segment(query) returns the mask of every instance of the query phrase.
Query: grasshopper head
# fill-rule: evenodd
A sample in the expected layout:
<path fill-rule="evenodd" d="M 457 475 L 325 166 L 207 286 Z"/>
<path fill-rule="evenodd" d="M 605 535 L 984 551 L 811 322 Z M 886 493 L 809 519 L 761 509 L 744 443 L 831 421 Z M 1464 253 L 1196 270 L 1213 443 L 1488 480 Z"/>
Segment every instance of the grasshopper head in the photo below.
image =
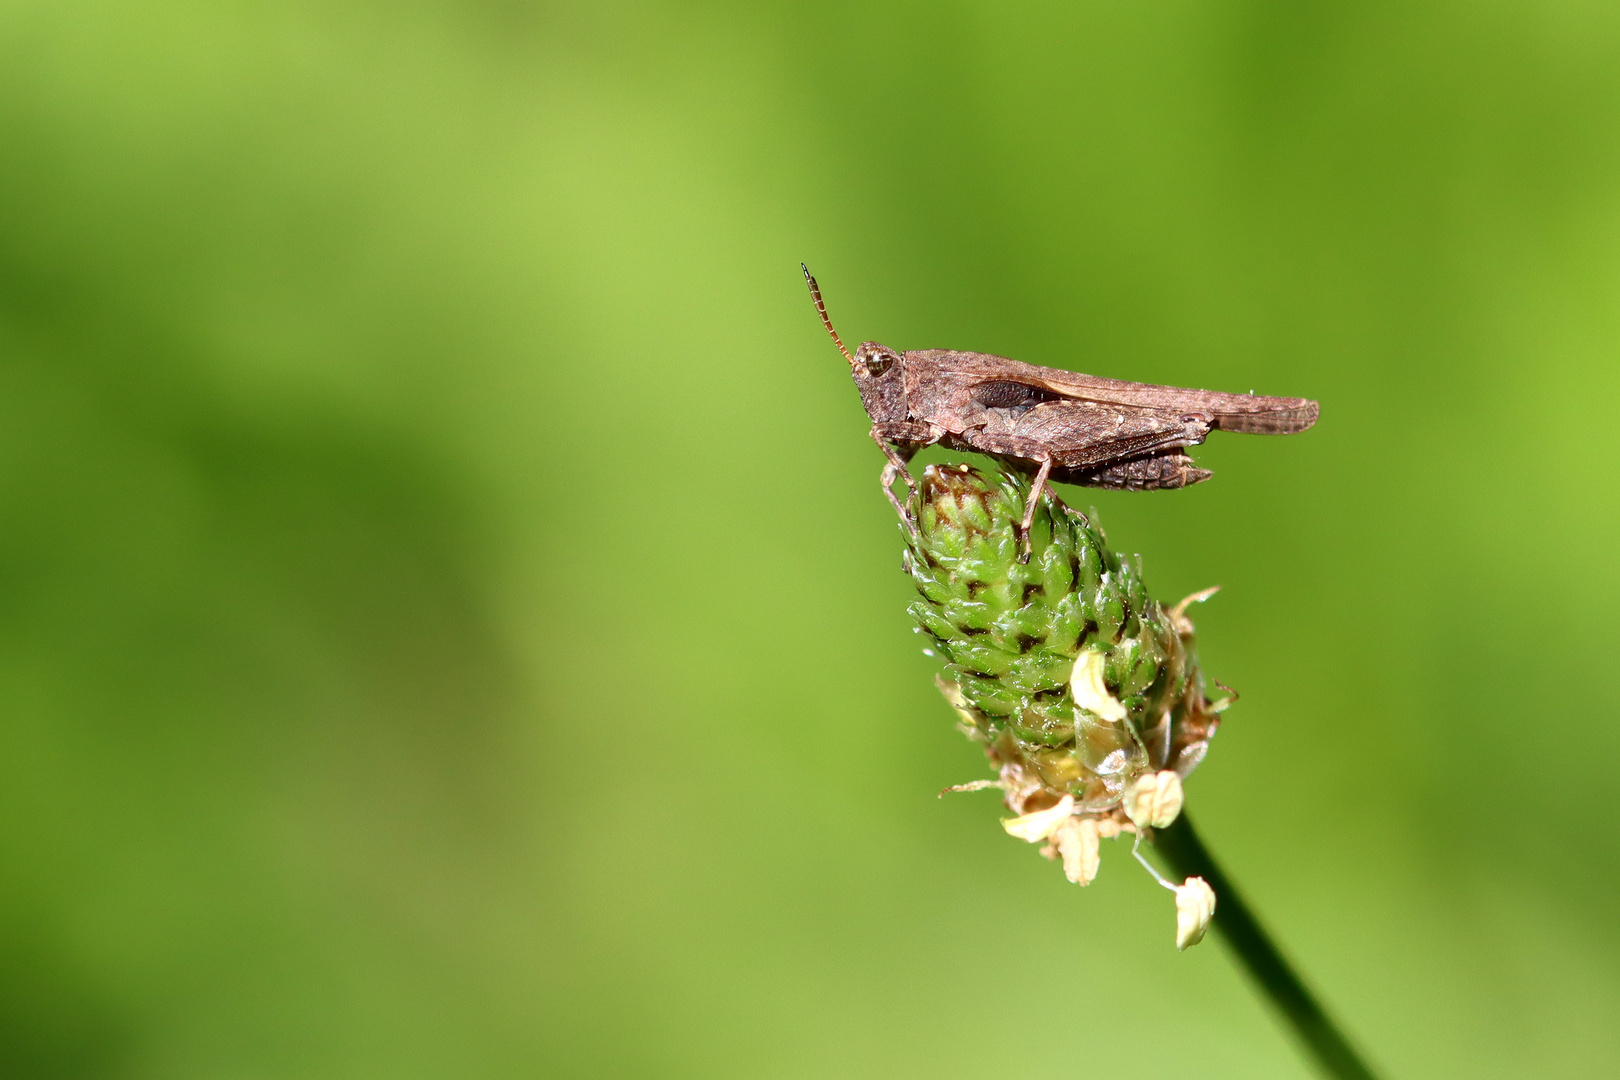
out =
<path fill-rule="evenodd" d="M 869 341 L 862 344 L 851 361 L 851 373 L 862 398 L 863 406 L 874 422 L 903 421 L 907 416 L 904 383 L 904 362 L 901 354 L 879 343 Z"/>
<path fill-rule="evenodd" d="M 902 355 L 876 342 L 864 342 L 852 358 L 834 328 L 826 309 L 817 282 L 805 265 L 800 265 L 817 311 L 828 333 L 851 366 L 851 372 L 862 398 L 863 405 L 874 423 L 905 420 L 907 415 L 903 373 L 904 367 Z"/>

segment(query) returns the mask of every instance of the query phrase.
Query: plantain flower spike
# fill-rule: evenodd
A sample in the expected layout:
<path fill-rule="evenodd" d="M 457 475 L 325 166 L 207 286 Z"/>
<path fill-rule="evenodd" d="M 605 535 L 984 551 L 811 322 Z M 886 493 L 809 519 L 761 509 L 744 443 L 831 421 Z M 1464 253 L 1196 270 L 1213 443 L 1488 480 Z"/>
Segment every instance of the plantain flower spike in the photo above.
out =
<path fill-rule="evenodd" d="M 1003 820 L 1008 833 L 1030 842 L 1047 841 L 1042 853 L 1061 860 L 1067 879 L 1087 885 L 1098 873 L 1100 839 L 1166 827 L 1182 809 L 1182 782 L 1202 759 L 1219 723 L 1218 704 L 1207 699 L 1185 603 L 1168 611 L 1147 594 L 1138 560 L 1125 560 L 1108 548 L 1100 530 L 1046 489 L 1031 523 L 1029 561 L 1021 562 L 1018 528 L 1030 490 L 1027 480 L 1014 472 L 937 464 L 927 468 L 908 508 L 915 522 L 902 560 L 920 595 L 909 610 L 945 666 L 938 683 L 966 735 L 981 744 L 998 779 L 972 786 L 995 786 L 1013 816 Z"/>

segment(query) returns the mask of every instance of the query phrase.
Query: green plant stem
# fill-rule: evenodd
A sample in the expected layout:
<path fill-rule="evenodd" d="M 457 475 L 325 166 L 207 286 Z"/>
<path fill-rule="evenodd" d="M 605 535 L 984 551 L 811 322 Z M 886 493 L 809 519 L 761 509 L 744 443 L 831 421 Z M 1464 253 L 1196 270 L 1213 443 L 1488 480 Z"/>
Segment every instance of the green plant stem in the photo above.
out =
<path fill-rule="evenodd" d="M 1155 830 L 1153 845 L 1178 880 L 1191 876 L 1202 877 L 1215 891 L 1217 902 L 1213 923 L 1236 956 L 1327 1076 L 1344 1080 L 1376 1080 L 1372 1073 L 1269 937 L 1228 876 L 1219 868 L 1184 811 L 1170 827 Z"/>

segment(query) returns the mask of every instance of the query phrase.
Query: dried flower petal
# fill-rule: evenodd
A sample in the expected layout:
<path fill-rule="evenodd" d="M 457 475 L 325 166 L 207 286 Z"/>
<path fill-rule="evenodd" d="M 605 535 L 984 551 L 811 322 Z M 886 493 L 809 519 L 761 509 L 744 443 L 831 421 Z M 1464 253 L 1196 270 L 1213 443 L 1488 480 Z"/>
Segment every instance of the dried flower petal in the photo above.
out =
<path fill-rule="evenodd" d="M 942 798 L 944 794 L 973 792 L 990 789 L 1000 789 L 1004 787 L 1003 781 L 981 779 L 947 787 L 941 790 L 938 797 Z"/>
<path fill-rule="evenodd" d="M 1185 613 L 1188 607 L 1194 603 L 1202 603 L 1210 599 L 1220 591 L 1220 586 L 1213 586 L 1186 596 L 1167 612 L 1168 617 L 1181 633 L 1190 636 L 1194 631 L 1192 623 Z"/>
<path fill-rule="evenodd" d="M 1211 922 L 1216 906 L 1216 894 L 1202 877 L 1187 877 L 1183 885 L 1175 887 L 1177 914 L 1176 947 L 1181 951 L 1202 940 Z"/>

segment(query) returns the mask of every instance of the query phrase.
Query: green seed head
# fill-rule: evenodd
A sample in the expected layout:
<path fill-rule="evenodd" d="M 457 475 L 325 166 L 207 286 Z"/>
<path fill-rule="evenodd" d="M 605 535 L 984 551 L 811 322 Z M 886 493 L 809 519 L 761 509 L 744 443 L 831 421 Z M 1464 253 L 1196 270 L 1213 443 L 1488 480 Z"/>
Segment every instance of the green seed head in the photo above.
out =
<path fill-rule="evenodd" d="M 1185 778 L 1203 757 L 1224 704 L 1207 700 L 1195 653 L 1193 628 L 1181 605 L 1168 612 L 1146 594 L 1139 566 L 1109 551 L 1099 529 L 1048 491 L 1043 494 L 1031 527 L 1031 558 L 1021 563 L 1018 528 L 1029 492 L 1028 482 L 1017 475 L 954 465 L 928 467 L 910 509 L 919 525 L 903 560 L 921 596 L 909 609 L 947 664 L 940 688 L 956 710 L 965 733 L 982 743 L 999 773 L 1008 808 L 1021 817 L 1051 810 L 1068 797 L 1076 814 L 1097 820 L 1105 832 L 1131 826 L 1120 803 L 1137 782 L 1166 771 Z M 1021 825 L 1009 821 L 1009 831 L 1031 840 L 1044 826 L 1044 816 Z"/>

